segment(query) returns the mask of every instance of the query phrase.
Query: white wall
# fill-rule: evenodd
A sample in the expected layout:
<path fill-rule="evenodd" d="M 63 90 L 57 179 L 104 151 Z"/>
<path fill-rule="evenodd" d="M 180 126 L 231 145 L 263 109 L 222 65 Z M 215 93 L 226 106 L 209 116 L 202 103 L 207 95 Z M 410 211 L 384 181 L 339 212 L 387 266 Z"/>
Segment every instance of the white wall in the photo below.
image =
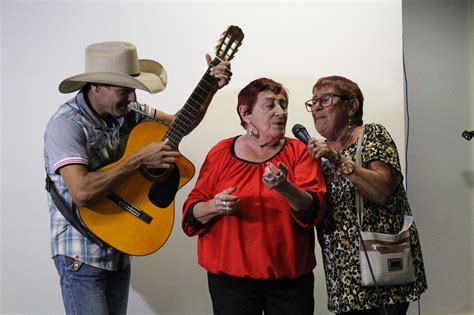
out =
<path fill-rule="evenodd" d="M 57 275 L 50 257 L 49 220 L 43 183 L 43 132 L 47 121 L 59 105 L 73 95 L 60 95 L 56 87 L 63 78 L 83 71 L 84 48 L 90 43 L 106 40 L 124 40 L 132 42 L 138 47 L 139 57 L 159 60 L 169 73 L 169 88 L 158 95 L 139 94 L 140 101 L 156 105 L 166 112 L 175 112 L 182 106 L 205 70 L 204 53 L 211 51 L 222 31 L 230 24 L 239 25 L 247 36 L 232 65 L 234 74 L 231 84 L 217 95 L 203 123 L 181 143 L 180 151 L 199 167 L 210 147 L 221 138 L 242 133 L 235 110 L 237 92 L 252 79 L 265 75 L 283 83 L 290 89 L 290 114 L 287 133 L 296 122 L 306 125 L 312 132 L 311 116 L 304 110 L 303 102 L 311 97 L 311 88 L 318 77 L 335 74 L 347 76 L 359 84 L 366 98 L 364 118 L 366 122 L 378 121 L 388 127 L 397 143 L 404 167 L 404 131 L 401 1 L 397 0 L 383 1 L 351 1 L 278 2 L 176 2 L 37 2 L 5 1 L 1 2 L 2 62 L 1 79 L 2 159 L 1 281 L 2 285 L 0 312 L 46 314 L 63 312 Z M 180 228 L 182 202 L 194 184 L 194 180 L 177 193 L 176 224 L 170 239 L 162 249 L 151 256 L 136 258 L 133 264 L 132 288 L 129 305 L 129 314 L 209 314 L 211 310 L 204 271 L 196 264 L 196 240 L 185 237 Z M 316 269 L 316 314 L 327 313 L 324 277 L 320 264 Z M 428 248 L 432 232 L 421 222 L 424 243 Z"/>
<path fill-rule="evenodd" d="M 473 35 L 470 12 L 472 8 L 468 0 L 441 1 L 403 0 L 403 21 L 410 115 L 410 138 L 408 150 L 408 186 L 409 200 L 417 220 L 428 278 L 428 291 L 422 299 L 426 314 L 474 314 L 474 272 L 473 268 L 474 242 L 473 226 L 474 202 L 473 141 L 468 142 L 460 136 L 463 130 L 472 130 L 474 126 L 472 115 L 474 104 L 470 95 L 474 83 L 471 79 L 471 63 L 469 47 Z"/>

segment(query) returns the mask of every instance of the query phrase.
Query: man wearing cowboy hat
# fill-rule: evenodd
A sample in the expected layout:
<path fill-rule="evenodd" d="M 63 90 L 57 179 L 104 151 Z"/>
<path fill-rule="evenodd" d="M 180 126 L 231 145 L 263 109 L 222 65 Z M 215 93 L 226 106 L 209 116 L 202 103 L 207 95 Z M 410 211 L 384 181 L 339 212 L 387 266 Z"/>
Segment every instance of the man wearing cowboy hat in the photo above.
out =
<path fill-rule="evenodd" d="M 135 88 L 154 94 L 165 89 L 167 81 L 166 71 L 157 61 L 138 59 L 135 45 L 124 42 L 103 42 L 87 46 L 85 54 L 85 72 L 62 81 L 59 86 L 60 93 L 69 93 L 79 90 L 78 94 L 61 106 L 48 123 L 45 133 L 45 168 L 54 186 L 69 208 L 74 203 L 79 206 L 87 206 L 100 200 L 110 193 L 134 171 L 141 167 L 152 169 L 164 169 L 172 167 L 179 153 L 167 146 L 167 140 L 150 144 L 129 155 L 123 162 L 105 170 L 98 169 L 117 158 L 120 153 L 120 145 L 136 124 L 149 116 L 169 125 L 175 117 L 136 102 Z M 63 216 L 48 193 L 48 204 L 51 217 L 52 255 L 59 274 L 66 314 L 126 314 L 130 279 L 130 257 L 113 249 L 103 249 L 75 229 Z M 229 62 L 221 62 L 210 70 L 218 82 L 208 98 L 203 103 L 193 124 L 193 128 L 201 121 L 213 96 L 217 90 L 228 84 L 231 75 Z M 211 63 L 211 57 L 206 55 L 207 63 Z"/>

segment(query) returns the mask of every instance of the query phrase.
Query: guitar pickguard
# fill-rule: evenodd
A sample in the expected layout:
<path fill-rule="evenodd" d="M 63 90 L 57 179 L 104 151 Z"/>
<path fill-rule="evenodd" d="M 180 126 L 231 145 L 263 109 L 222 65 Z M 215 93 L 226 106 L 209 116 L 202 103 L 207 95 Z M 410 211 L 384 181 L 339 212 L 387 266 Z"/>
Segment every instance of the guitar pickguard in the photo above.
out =
<path fill-rule="evenodd" d="M 178 190 L 179 186 L 180 175 L 179 168 L 175 166 L 172 171 L 165 180 L 161 181 L 158 183 L 153 184 L 148 194 L 148 197 L 153 204 L 161 208 L 165 208 L 169 206 L 173 201 Z"/>

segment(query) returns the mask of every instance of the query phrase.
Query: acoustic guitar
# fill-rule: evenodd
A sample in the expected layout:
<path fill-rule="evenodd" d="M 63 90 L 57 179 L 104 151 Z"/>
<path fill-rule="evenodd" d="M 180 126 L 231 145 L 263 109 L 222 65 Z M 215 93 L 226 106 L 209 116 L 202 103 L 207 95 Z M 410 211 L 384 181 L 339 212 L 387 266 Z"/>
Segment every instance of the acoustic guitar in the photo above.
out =
<path fill-rule="evenodd" d="M 130 176 L 113 192 L 99 202 L 89 207 L 80 207 L 77 212 L 84 225 L 97 237 L 110 246 L 126 254 L 140 256 L 151 254 L 161 248 L 170 236 L 174 223 L 174 199 L 177 192 L 181 187 L 191 180 L 195 172 L 194 165 L 182 155 L 177 160 L 174 168 L 170 171 L 165 171 L 160 174 L 152 174 L 144 169 L 135 172 Z M 229 26 L 220 38 L 216 47 L 216 56 L 183 107 L 169 127 L 156 121 L 147 121 L 137 124 L 132 130 L 128 138 L 124 152 L 119 160 L 102 168 L 107 169 L 119 164 L 129 155 L 150 143 L 169 139 L 168 145 L 174 150 L 178 151 L 178 146 L 184 135 L 188 133 L 194 119 L 198 113 L 202 104 L 216 87 L 219 81 L 210 74 L 210 68 L 218 64 L 222 61 L 230 61 L 234 56 L 242 42 L 244 35 L 240 28 L 236 26 Z"/>

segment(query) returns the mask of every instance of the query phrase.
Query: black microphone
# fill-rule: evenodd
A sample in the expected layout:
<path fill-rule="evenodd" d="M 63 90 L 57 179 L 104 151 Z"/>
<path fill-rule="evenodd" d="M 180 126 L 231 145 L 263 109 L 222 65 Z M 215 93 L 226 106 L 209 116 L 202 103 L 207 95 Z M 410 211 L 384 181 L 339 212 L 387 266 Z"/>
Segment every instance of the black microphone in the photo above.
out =
<path fill-rule="evenodd" d="M 303 125 L 299 124 L 295 124 L 292 129 L 293 135 L 299 140 L 306 144 L 308 143 L 308 142 L 311 138 L 307 130 Z"/>
<path fill-rule="evenodd" d="M 308 143 L 308 142 L 311 138 L 307 130 L 303 125 L 299 124 L 295 124 L 292 129 L 293 135 L 299 140 L 306 144 Z M 321 163 L 325 165 L 330 169 L 334 168 L 333 167 L 332 163 L 326 158 L 325 157 L 321 157 L 320 159 Z"/>
<path fill-rule="evenodd" d="M 463 137 L 467 140 L 469 140 L 467 141 L 471 140 L 474 135 L 474 131 L 470 131 L 466 130 L 462 133 L 462 137 Z"/>

